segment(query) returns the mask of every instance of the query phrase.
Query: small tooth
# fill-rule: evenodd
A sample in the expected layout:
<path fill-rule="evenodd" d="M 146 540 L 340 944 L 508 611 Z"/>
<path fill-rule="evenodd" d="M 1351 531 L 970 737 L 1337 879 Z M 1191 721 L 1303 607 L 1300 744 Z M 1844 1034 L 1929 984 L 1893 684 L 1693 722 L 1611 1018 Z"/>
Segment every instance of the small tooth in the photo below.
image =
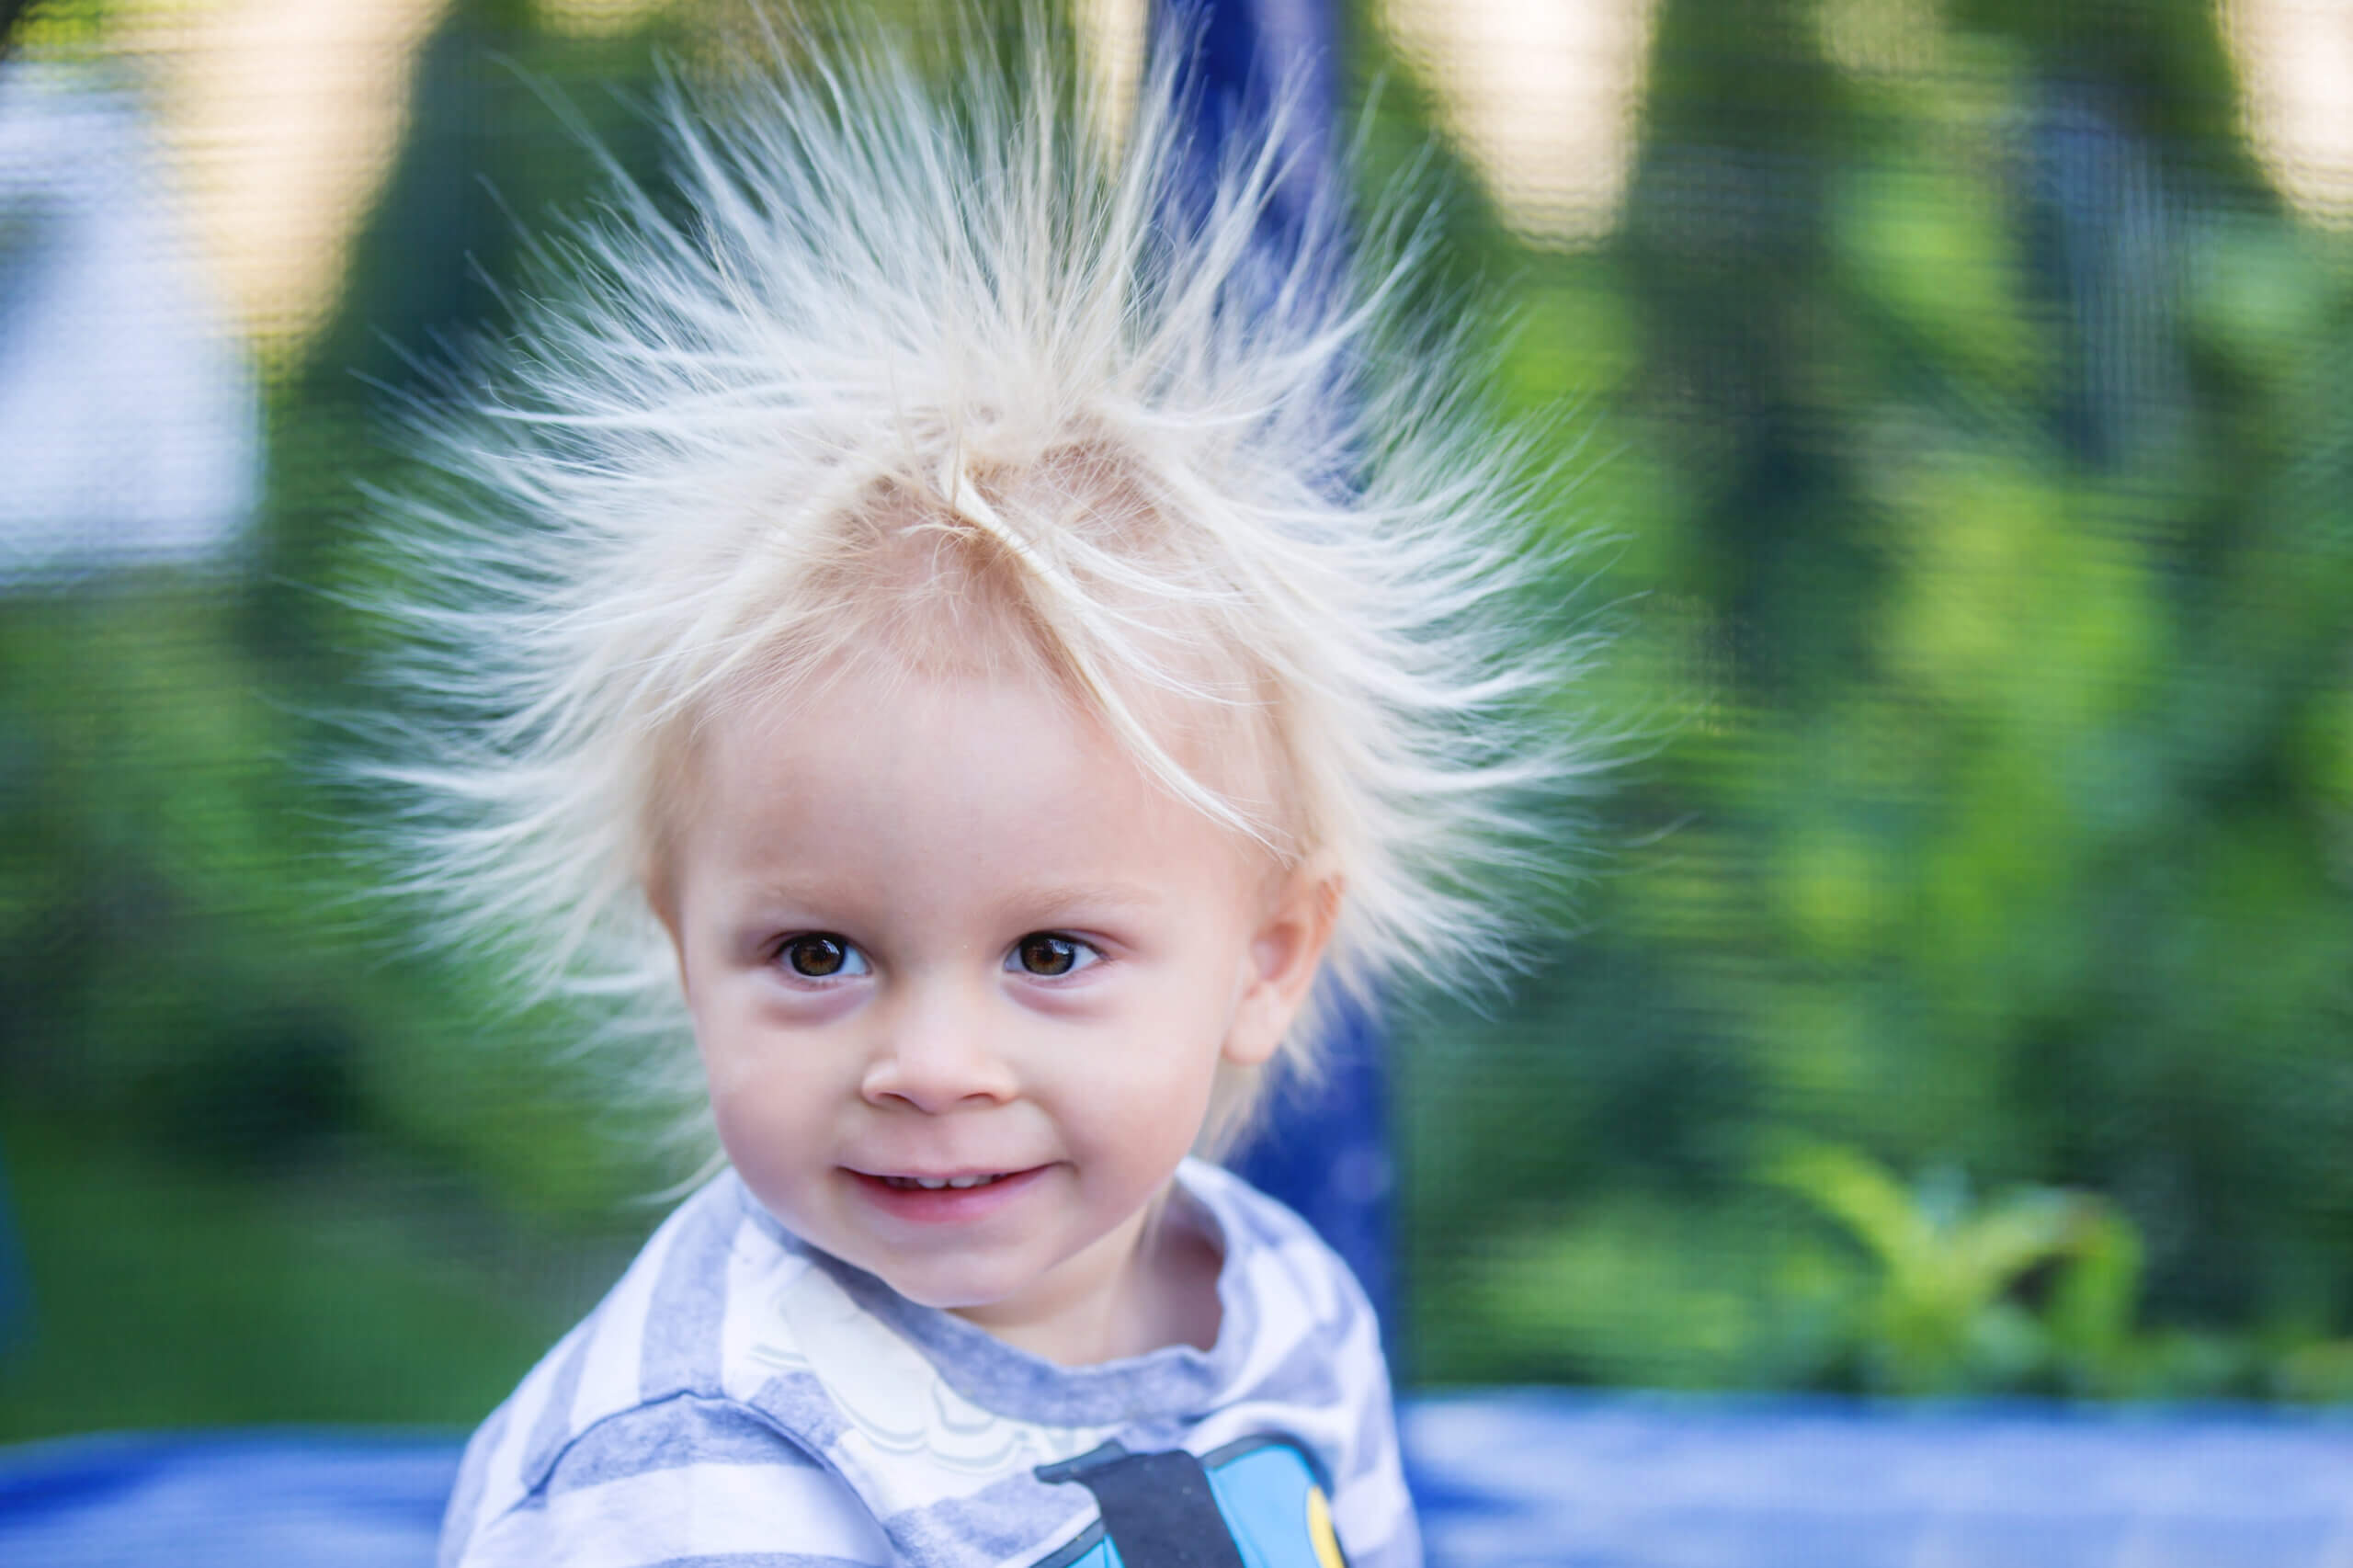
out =
<path fill-rule="evenodd" d="M 950 1187 L 961 1189 L 979 1185 L 988 1178 L 976 1176 L 969 1176 L 950 1178 L 948 1184 Z"/>
<path fill-rule="evenodd" d="M 917 1185 L 926 1190 L 937 1190 L 950 1185 L 950 1181 L 941 1178 L 916 1178 Z"/>

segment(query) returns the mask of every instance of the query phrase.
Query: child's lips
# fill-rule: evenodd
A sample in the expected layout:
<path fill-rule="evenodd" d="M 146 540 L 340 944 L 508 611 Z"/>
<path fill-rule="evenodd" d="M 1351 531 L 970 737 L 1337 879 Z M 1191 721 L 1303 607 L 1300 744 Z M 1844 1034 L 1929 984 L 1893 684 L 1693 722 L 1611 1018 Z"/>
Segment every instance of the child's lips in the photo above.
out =
<path fill-rule="evenodd" d="M 1006 1172 L 975 1171 L 934 1174 L 878 1174 L 844 1167 L 862 1197 L 894 1218 L 924 1222 L 945 1223 L 975 1220 L 1008 1204 L 1050 1167 L 1041 1165 Z"/>

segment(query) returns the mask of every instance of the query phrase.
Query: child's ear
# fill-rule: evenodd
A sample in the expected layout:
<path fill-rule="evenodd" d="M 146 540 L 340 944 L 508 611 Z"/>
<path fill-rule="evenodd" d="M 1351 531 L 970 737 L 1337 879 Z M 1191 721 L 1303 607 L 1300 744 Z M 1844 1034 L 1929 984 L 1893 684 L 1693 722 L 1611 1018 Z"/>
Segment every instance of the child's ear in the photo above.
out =
<path fill-rule="evenodd" d="M 1309 994 L 1336 922 L 1343 891 L 1340 879 L 1320 861 L 1312 860 L 1283 875 L 1246 953 L 1244 987 L 1223 1050 L 1225 1060 L 1240 1067 L 1261 1066 L 1276 1053 Z"/>

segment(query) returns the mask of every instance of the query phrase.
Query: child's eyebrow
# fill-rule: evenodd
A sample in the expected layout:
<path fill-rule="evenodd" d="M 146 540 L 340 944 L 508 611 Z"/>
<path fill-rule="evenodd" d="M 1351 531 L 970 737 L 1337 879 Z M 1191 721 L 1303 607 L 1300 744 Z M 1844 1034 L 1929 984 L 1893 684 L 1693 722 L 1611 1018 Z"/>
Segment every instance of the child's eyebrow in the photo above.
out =
<path fill-rule="evenodd" d="M 1004 906 L 1035 915 L 1108 908 L 1132 909 L 1154 907 L 1165 902 L 1165 892 L 1152 884 L 1131 881 L 1011 884 L 1003 891 L 999 901 Z M 822 882 L 796 882 L 787 879 L 765 879 L 757 884 L 756 895 L 761 904 L 806 909 L 869 900 L 875 892 L 870 884 L 857 884 L 854 891 Z"/>
<path fill-rule="evenodd" d="M 1149 907 L 1165 902 L 1165 893 L 1154 886 L 1132 882 L 1099 882 L 1019 887 L 1009 891 L 1006 902 L 1027 908 L 1060 910 L 1115 907 Z"/>

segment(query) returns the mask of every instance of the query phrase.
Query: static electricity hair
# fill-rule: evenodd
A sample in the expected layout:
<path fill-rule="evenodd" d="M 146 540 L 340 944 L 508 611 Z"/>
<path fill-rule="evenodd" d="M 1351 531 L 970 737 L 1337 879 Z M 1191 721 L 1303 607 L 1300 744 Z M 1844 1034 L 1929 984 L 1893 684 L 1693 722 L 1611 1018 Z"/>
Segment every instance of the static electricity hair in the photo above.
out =
<path fill-rule="evenodd" d="M 1289 865 L 1311 861 L 1345 889 L 1320 997 L 1376 993 L 1399 977 L 1494 977 L 1514 949 L 1531 870 L 1562 860 L 1549 799 L 1586 769 L 1560 695 L 1586 644 L 1525 635 L 1529 586 L 1562 557 L 1537 520 L 1552 494 L 1477 409 L 1458 332 L 1406 303 L 1426 227 L 1401 203 L 1344 222 L 1329 196 L 1290 210 L 1300 244 L 1265 244 L 1267 215 L 1297 187 L 1279 127 L 1201 173 L 1173 71 L 1149 72 L 1124 128 L 1033 28 L 1016 63 L 964 63 L 938 88 L 897 49 L 870 40 L 722 88 L 669 88 L 662 105 L 677 193 L 658 198 L 615 172 L 606 206 L 543 244 L 517 329 L 416 406 L 438 482 L 396 504 L 387 532 L 408 649 L 397 672 L 422 698 L 381 777 L 407 792 L 399 829 L 411 889 L 434 896 L 465 946 L 517 954 L 536 996 L 585 998 L 666 1090 L 699 1090 L 669 946 L 650 904 L 668 818 L 690 787 L 696 732 L 734 702 L 790 700 L 846 658 L 888 658 L 911 670 L 958 658 L 1045 674 L 1172 793 Z M 1243 738 L 1271 778 L 1238 780 L 1186 763 L 1202 724 Z M 1222 1143 L 1246 1119 L 1256 1085 L 1226 1096 L 1202 1142 Z M 1313 1015 L 1278 1061 L 1312 1064 Z"/>

